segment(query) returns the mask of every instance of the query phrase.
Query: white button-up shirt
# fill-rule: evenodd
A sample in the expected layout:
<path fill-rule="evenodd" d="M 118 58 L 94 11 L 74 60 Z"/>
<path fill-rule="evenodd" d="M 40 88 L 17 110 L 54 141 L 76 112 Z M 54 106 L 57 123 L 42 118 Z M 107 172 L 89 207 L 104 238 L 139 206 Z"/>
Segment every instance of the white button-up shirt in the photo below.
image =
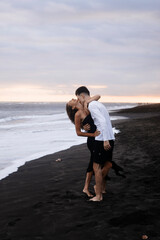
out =
<path fill-rule="evenodd" d="M 99 131 L 102 133 L 94 139 L 96 140 L 99 141 L 113 140 L 115 139 L 109 114 L 105 106 L 101 103 L 97 101 L 93 101 L 89 104 L 88 108 L 91 114 L 92 118 L 94 121 L 94 123 Z"/>

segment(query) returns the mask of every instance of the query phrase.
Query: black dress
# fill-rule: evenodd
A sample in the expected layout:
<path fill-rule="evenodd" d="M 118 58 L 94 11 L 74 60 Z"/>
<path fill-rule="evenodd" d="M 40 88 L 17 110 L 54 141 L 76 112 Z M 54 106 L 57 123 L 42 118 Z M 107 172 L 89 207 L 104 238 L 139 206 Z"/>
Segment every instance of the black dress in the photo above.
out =
<path fill-rule="evenodd" d="M 87 170 L 87 172 L 89 172 L 93 171 L 93 158 L 94 144 L 95 138 L 93 137 L 88 137 L 87 140 L 87 146 L 90 151 L 91 155 L 90 156 L 90 160 Z M 88 130 L 88 133 L 94 133 L 96 130 L 96 125 L 95 125 L 93 120 L 90 114 L 86 116 L 82 123 L 83 126 L 87 124 L 91 125 L 90 126 L 90 130 Z"/>

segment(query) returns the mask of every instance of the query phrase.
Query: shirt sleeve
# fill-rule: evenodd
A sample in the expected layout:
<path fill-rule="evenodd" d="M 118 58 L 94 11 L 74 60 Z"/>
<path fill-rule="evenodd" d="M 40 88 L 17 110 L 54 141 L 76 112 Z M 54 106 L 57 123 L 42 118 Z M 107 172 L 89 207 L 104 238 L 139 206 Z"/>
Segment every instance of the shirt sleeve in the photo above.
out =
<path fill-rule="evenodd" d="M 96 125 L 98 130 L 100 130 L 102 135 L 103 141 L 107 141 L 108 139 L 109 133 L 105 118 L 101 112 L 100 111 L 97 105 L 95 104 L 89 104 L 89 107 L 88 107 L 92 117 Z"/>

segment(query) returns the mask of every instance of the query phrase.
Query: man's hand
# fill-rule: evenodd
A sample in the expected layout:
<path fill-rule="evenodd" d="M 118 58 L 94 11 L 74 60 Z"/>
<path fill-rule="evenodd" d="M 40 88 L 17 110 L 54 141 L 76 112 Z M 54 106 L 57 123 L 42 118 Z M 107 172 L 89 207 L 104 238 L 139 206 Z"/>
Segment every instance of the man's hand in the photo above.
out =
<path fill-rule="evenodd" d="M 111 147 L 109 141 L 104 141 L 104 148 L 107 152 Z"/>
<path fill-rule="evenodd" d="M 97 130 L 94 132 L 94 137 L 99 136 L 101 132 Z"/>
<path fill-rule="evenodd" d="M 89 131 L 90 129 L 90 125 L 89 124 L 85 124 L 83 127 L 83 128 L 85 131 Z"/>

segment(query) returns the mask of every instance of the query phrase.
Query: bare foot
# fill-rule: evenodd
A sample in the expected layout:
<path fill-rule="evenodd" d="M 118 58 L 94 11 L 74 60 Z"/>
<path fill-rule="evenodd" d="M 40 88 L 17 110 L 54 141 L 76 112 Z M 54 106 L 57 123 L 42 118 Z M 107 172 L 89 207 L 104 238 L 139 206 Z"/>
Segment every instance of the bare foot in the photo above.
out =
<path fill-rule="evenodd" d="M 98 197 L 96 196 L 92 198 L 88 201 L 102 201 L 104 199 L 102 197 Z"/>
<path fill-rule="evenodd" d="M 83 193 L 87 194 L 88 197 L 93 197 L 93 195 L 88 191 L 90 190 L 87 190 L 83 189 Z"/>

